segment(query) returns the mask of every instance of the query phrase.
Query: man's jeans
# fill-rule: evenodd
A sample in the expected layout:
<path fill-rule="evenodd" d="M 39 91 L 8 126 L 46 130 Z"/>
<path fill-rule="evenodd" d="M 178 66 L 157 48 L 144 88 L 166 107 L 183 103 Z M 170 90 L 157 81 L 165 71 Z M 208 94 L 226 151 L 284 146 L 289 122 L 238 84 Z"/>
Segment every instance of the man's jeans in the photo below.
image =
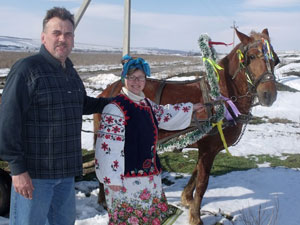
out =
<path fill-rule="evenodd" d="M 32 179 L 33 184 L 34 188 L 32 200 L 27 199 L 15 192 L 14 188 L 12 187 L 11 197 L 10 216 L 10 225 L 57 225 L 74 225 L 76 216 L 75 199 L 75 184 L 74 177 L 70 178 L 58 179 Z"/>

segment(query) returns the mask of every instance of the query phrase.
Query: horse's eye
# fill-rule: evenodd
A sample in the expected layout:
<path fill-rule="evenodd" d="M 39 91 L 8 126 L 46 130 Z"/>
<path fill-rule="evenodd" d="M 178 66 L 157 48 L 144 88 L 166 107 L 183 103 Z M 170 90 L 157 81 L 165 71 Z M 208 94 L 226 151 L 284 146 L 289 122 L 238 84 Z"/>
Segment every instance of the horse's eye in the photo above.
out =
<path fill-rule="evenodd" d="M 250 60 L 253 60 L 257 57 L 255 55 L 251 55 L 249 56 Z"/>

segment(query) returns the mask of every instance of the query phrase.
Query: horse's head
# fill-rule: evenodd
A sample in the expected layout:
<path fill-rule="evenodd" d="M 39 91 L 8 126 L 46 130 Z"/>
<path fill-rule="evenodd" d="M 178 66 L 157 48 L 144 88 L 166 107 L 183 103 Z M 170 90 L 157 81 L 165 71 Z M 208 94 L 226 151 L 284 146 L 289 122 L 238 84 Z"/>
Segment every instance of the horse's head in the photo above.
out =
<path fill-rule="evenodd" d="M 248 90 L 251 95 L 256 95 L 258 98 L 260 104 L 266 106 L 271 106 L 276 99 L 277 93 L 275 82 L 274 67 L 279 63 L 279 59 L 277 55 L 274 51 L 270 43 L 269 33 L 267 29 L 264 29 L 261 33 L 251 32 L 250 37 L 236 30 L 237 35 L 241 42 L 235 49 L 235 54 L 239 61 L 239 68 L 235 71 L 233 79 L 241 72 L 245 73 L 248 84 Z"/>

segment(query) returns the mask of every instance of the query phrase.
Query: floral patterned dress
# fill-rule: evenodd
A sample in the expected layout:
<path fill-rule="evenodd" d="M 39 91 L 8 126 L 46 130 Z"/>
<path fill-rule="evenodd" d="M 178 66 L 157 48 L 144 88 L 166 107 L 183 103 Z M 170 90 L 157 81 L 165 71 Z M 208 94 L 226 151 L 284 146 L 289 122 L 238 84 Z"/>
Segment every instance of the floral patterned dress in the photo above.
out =
<path fill-rule="evenodd" d="M 126 108 L 121 107 L 113 102 L 105 107 L 103 111 L 96 145 L 95 162 L 95 167 L 97 176 L 100 182 L 104 184 L 104 187 L 108 209 L 109 219 L 109 225 L 115 224 L 126 225 L 151 224 L 156 225 L 163 224 L 176 209 L 168 204 L 162 187 L 161 174 L 161 170 L 155 170 L 153 164 L 147 172 L 138 170 L 129 176 L 125 175 L 125 168 L 126 164 L 125 155 L 129 150 L 125 148 L 125 135 L 131 135 L 125 132 L 127 123 L 129 119 L 126 113 Z M 136 96 L 123 87 L 122 91 L 127 100 L 137 108 L 142 110 L 151 107 L 151 115 L 153 115 L 158 123 L 158 127 L 167 130 L 176 130 L 183 129 L 189 126 L 191 120 L 192 110 L 192 103 L 183 103 L 172 105 L 161 106 L 154 103 L 148 99 L 146 100 L 144 96 Z M 109 185 L 117 185 L 122 186 L 122 191 L 114 191 L 107 186 Z M 157 154 L 153 145 L 151 149 L 144 149 L 141 146 L 141 151 L 152 151 L 153 159 Z M 145 132 L 142 130 L 136 130 L 135 132 Z M 155 135 L 155 141 L 157 141 L 157 135 Z M 152 171 L 158 171 L 157 173 Z"/>

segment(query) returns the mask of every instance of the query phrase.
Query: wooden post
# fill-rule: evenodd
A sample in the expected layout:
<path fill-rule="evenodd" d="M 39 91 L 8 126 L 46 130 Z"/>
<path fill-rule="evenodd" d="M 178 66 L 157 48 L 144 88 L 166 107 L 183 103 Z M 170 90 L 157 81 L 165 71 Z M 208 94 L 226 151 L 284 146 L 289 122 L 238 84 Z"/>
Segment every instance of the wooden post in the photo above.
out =
<path fill-rule="evenodd" d="M 233 49 L 235 46 L 235 29 L 239 27 L 235 25 L 236 23 L 237 22 L 233 21 L 233 26 L 230 27 L 233 28 Z"/>
<path fill-rule="evenodd" d="M 74 20 L 74 30 L 75 30 L 80 21 L 88 6 L 91 1 L 92 0 L 84 0 L 81 6 L 76 14 L 75 13 Z"/>
<path fill-rule="evenodd" d="M 124 0 L 124 25 L 123 42 L 123 56 L 127 54 L 129 55 L 130 53 L 130 31 L 131 7 L 131 0 Z"/>

